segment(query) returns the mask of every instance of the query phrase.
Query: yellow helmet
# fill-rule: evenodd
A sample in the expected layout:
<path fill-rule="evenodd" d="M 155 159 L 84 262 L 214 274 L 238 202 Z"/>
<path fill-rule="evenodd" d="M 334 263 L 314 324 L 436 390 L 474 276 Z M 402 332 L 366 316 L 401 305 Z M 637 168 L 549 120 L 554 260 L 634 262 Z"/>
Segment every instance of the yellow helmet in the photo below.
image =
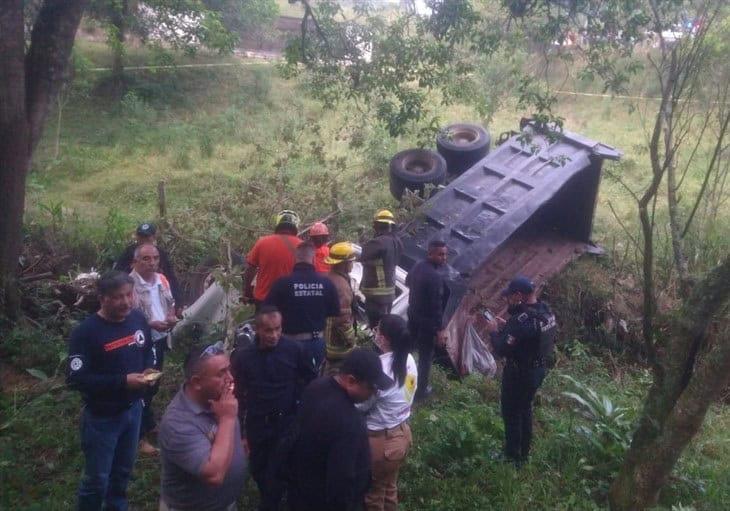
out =
<path fill-rule="evenodd" d="M 335 265 L 343 262 L 356 260 L 357 252 L 355 246 L 349 242 L 338 242 L 330 247 L 329 254 L 324 260 L 325 264 Z"/>
<path fill-rule="evenodd" d="M 395 225 L 395 218 L 392 212 L 386 209 L 381 209 L 376 212 L 374 218 L 374 222 L 386 223 L 387 224 Z"/>
<path fill-rule="evenodd" d="M 299 227 L 300 219 L 298 215 L 294 211 L 288 210 L 283 210 L 276 215 L 275 220 L 275 226 L 279 226 L 281 224 L 288 224 L 293 226 L 297 229 Z"/>

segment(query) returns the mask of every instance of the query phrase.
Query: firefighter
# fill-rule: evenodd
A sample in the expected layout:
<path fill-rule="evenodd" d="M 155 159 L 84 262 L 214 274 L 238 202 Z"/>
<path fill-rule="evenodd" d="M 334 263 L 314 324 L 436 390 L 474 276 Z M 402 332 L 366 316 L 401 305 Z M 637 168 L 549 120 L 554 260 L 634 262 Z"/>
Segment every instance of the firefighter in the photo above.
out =
<path fill-rule="evenodd" d="M 247 266 L 243 278 L 243 287 L 242 302 L 251 303 L 258 309 L 267 296 L 273 283 L 279 278 L 290 274 L 294 266 L 296 249 L 303 241 L 297 237 L 298 232 L 299 218 L 295 212 L 288 210 L 283 210 L 276 217 L 274 234 L 264 236 L 258 239 L 246 258 Z M 253 283 L 254 277 L 256 277 L 256 285 L 254 290 Z"/>
<path fill-rule="evenodd" d="M 329 235 L 329 231 L 326 225 L 321 222 L 316 222 L 311 227 L 309 233 L 310 239 L 315 248 L 315 257 L 314 262 L 315 270 L 322 273 L 326 273 L 330 271 L 330 267 L 326 260 L 331 248 L 328 245 Z"/>
<path fill-rule="evenodd" d="M 505 457 L 519 466 L 526 462 L 529 455 L 532 436 L 532 411 L 534 397 L 541 384 L 552 361 L 556 328 L 556 320 L 548 305 L 537 299 L 535 286 L 529 278 L 522 276 L 516 276 L 502 293 L 508 304 L 509 319 L 505 321 L 498 318 L 487 323 L 495 353 L 500 356 L 504 356 L 506 360 L 502 378 L 501 397 L 501 410 L 505 427 Z"/>
<path fill-rule="evenodd" d="M 327 374 L 335 373 L 343 358 L 356 346 L 356 335 L 353 312 L 353 308 L 355 304 L 355 297 L 351 282 L 350 276 L 353 266 L 353 262 L 357 256 L 355 246 L 349 242 L 341 242 L 333 245 L 325 261 L 331 269 L 327 276 L 333 283 L 337 291 L 340 307 L 340 312 L 339 316 L 328 318 L 325 332 L 326 346 Z"/>
<path fill-rule="evenodd" d="M 376 212 L 373 222 L 375 236 L 364 245 L 360 259 L 363 266 L 363 271 L 360 289 L 365 297 L 365 307 L 369 328 L 375 328 L 383 315 L 390 313 L 395 296 L 395 270 L 400 258 L 403 248 L 402 243 L 394 233 L 395 217 L 389 210 L 381 209 Z"/>

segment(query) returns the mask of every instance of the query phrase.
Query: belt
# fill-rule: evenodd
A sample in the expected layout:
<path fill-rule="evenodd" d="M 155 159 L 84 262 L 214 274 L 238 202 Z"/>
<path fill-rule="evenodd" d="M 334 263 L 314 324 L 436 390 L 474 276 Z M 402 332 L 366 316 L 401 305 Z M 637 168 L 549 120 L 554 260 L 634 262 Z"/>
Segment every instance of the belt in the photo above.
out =
<path fill-rule="evenodd" d="M 373 437 L 387 436 L 389 434 L 398 431 L 403 431 L 408 424 L 407 420 L 403 422 L 396 426 L 392 428 L 388 428 L 380 430 L 368 430 L 368 436 Z"/>
<path fill-rule="evenodd" d="M 528 369 L 532 369 L 545 367 L 545 362 L 543 358 L 534 359 L 530 361 L 525 364 L 521 364 L 514 359 L 508 358 L 506 362 L 506 366 L 510 366 L 521 370 Z"/>
<path fill-rule="evenodd" d="M 317 331 L 308 333 L 290 334 L 283 334 L 290 339 L 298 341 L 304 341 L 317 339 L 322 338 L 322 331 Z"/>

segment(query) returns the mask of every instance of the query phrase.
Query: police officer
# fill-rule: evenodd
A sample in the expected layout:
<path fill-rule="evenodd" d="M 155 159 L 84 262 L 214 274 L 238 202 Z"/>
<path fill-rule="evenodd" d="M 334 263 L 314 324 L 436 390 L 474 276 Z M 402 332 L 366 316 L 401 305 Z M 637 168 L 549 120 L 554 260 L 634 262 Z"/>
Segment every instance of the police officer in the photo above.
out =
<path fill-rule="evenodd" d="M 490 333 L 495 353 L 506 358 L 502 379 L 501 398 L 501 410 L 505 427 L 505 457 L 519 466 L 525 462 L 529 455 L 532 433 L 532 410 L 534 397 L 546 374 L 547 369 L 552 363 L 556 325 L 555 318 L 548 305 L 537 299 L 535 285 L 528 277 L 518 276 L 511 280 L 508 286 L 502 293 L 508 304 L 509 319 L 505 321 L 499 318 L 487 322 L 487 329 Z"/>
<path fill-rule="evenodd" d="M 276 308 L 264 304 L 256 314 L 256 336 L 254 345 L 245 348 L 232 359 L 232 371 L 235 382 L 235 393 L 239 403 L 239 419 L 244 428 L 246 441 L 250 454 L 249 461 L 252 475 L 258 486 L 261 496 L 260 511 L 271 511 L 279 509 L 285 486 L 278 476 L 274 467 L 276 446 L 292 425 L 303 389 L 316 375 L 312 362 L 305 354 L 300 344 L 282 336 L 282 316 Z"/>
<path fill-rule="evenodd" d="M 373 228 L 376 236 L 363 245 L 360 260 L 363 266 L 362 280 L 359 288 L 365 297 L 365 308 L 370 328 L 376 327 L 379 323 L 381 317 L 390 312 L 395 296 L 395 269 L 400 259 L 403 248 L 402 243 L 392 230 L 396 222 L 393 213 L 382 208 L 374 215 Z"/>
<path fill-rule="evenodd" d="M 296 248 L 296 263 L 291 274 L 280 278 L 274 282 L 264 304 L 274 306 L 281 312 L 283 319 L 283 333 L 289 338 L 300 342 L 318 371 L 324 362 L 325 354 L 325 342 L 323 335 L 327 318 L 338 316 L 340 312 L 339 300 L 336 288 L 328 277 L 316 271 L 313 264 L 315 249 L 311 242 L 304 242 Z"/>

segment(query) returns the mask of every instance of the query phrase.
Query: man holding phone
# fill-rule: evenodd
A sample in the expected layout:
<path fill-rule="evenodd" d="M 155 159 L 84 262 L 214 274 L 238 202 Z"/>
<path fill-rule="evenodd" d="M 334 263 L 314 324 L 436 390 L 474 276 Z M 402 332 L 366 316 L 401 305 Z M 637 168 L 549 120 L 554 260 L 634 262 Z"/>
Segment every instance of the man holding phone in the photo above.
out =
<path fill-rule="evenodd" d="M 505 427 L 505 457 L 519 466 L 527 461 L 530 451 L 532 435 L 532 416 L 533 400 L 552 362 L 556 329 L 556 320 L 548 305 L 537 298 L 536 287 L 530 279 L 524 276 L 518 276 L 512 279 L 502 294 L 508 305 L 509 319 L 495 318 L 487 322 L 487 329 L 490 333 L 494 352 L 506 358 L 501 387 L 501 410 Z"/>

